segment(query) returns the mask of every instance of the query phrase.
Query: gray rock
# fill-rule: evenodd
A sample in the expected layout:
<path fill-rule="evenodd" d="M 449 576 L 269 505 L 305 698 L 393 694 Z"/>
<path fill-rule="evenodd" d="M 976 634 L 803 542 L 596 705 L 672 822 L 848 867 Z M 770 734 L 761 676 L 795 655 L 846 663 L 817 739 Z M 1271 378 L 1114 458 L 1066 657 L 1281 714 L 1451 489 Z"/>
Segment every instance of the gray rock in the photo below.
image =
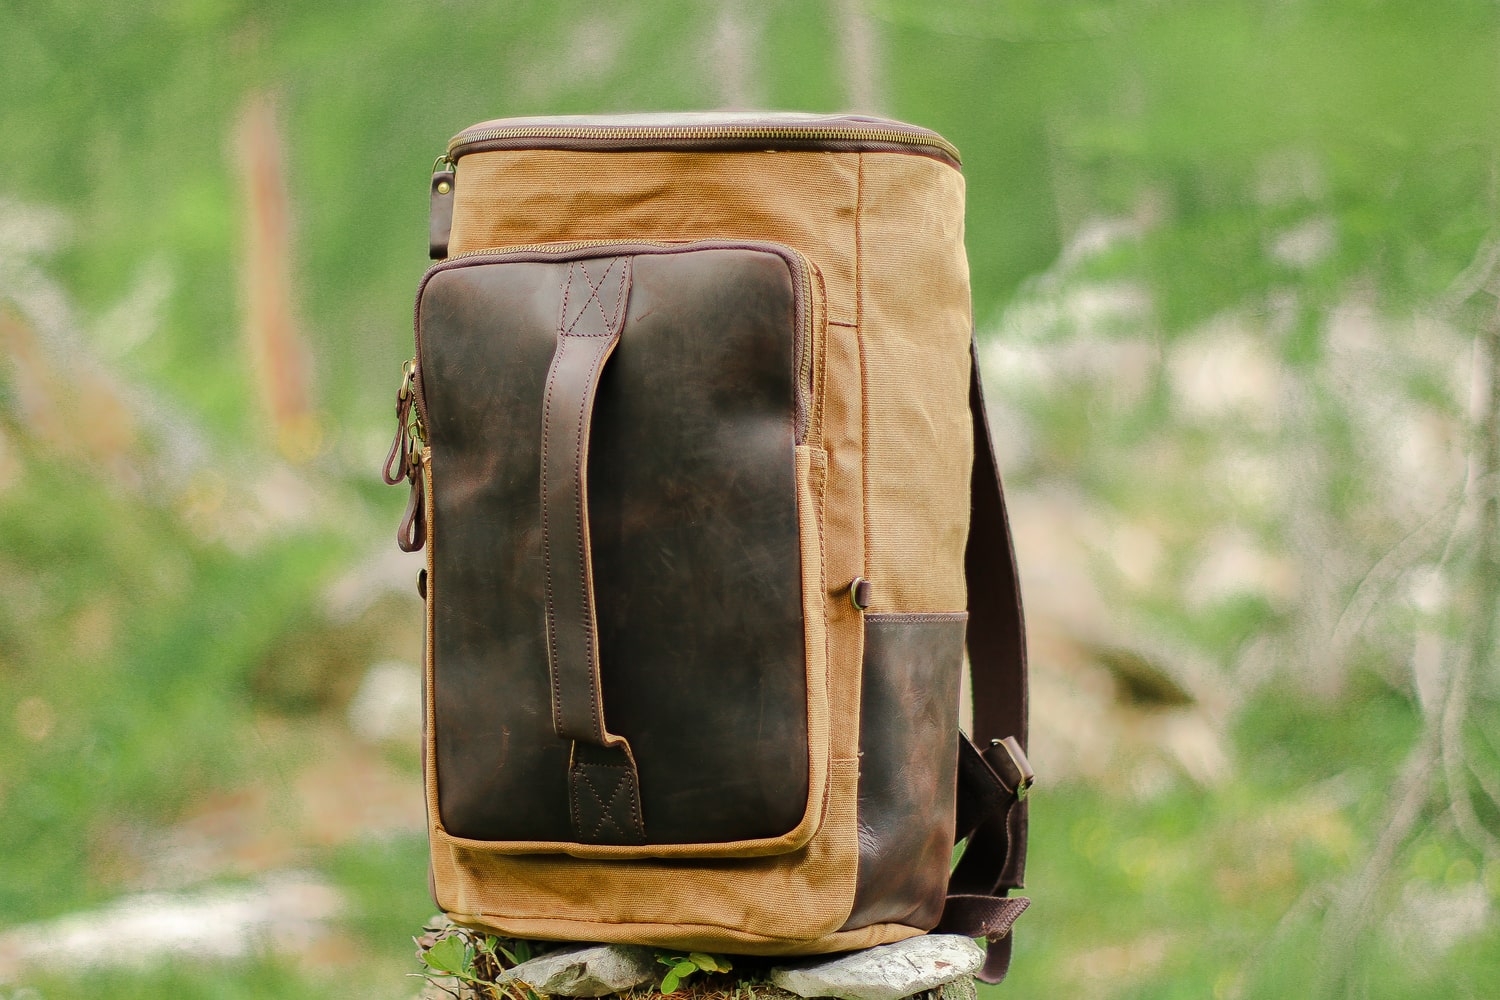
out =
<path fill-rule="evenodd" d="M 575 997 L 600 997 L 620 992 L 654 979 L 657 968 L 652 951 L 644 948 L 618 945 L 580 945 L 553 951 L 519 965 L 503 974 L 498 982 L 522 982 L 542 994 Z"/>
<path fill-rule="evenodd" d="M 983 964 L 984 952 L 974 941 L 961 935 L 928 934 L 807 964 L 773 969 L 768 977 L 774 985 L 803 997 L 835 997 L 841 1000 L 899 1000 L 973 974 Z"/>

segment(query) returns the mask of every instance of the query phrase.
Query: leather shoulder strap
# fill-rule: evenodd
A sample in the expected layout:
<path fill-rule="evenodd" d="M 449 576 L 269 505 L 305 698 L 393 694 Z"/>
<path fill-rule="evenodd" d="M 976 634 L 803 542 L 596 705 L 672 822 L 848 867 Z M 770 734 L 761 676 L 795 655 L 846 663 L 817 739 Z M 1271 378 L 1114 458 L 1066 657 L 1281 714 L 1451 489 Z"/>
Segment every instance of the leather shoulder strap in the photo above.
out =
<path fill-rule="evenodd" d="M 971 482 L 971 520 L 965 560 L 970 615 L 967 638 L 973 697 L 973 736 L 980 747 L 994 746 L 994 741 L 1014 737 L 1024 755 L 1028 745 L 1028 693 L 1026 636 L 1018 573 L 1011 530 L 984 399 L 976 343 L 971 343 L 970 405 L 974 440 L 974 457 Z M 1009 889 L 1024 886 L 1027 823 L 1024 800 L 1011 827 L 1011 845 L 1000 883 Z"/>
<path fill-rule="evenodd" d="M 1014 548 L 984 400 L 976 345 L 971 345 L 970 403 L 975 453 L 971 477 L 971 523 L 965 558 L 969 611 L 967 640 L 973 696 L 973 729 L 978 744 L 960 736 L 956 840 L 968 839 L 963 855 L 952 875 L 940 930 L 987 938 L 987 958 L 979 978 L 998 983 L 1008 970 L 1013 938 L 1012 925 L 1029 904 L 1026 898 L 1008 898 L 1009 890 L 1023 886 L 1027 840 L 1027 792 L 1033 776 L 1025 751 L 1027 740 L 1027 664 L 1025 631 Z"/>

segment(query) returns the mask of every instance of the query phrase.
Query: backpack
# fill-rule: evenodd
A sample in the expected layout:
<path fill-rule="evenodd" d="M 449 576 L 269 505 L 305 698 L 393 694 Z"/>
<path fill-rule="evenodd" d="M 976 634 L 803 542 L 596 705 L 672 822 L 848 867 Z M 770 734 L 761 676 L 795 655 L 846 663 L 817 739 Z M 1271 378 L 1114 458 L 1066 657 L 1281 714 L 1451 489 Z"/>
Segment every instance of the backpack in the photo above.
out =
<path fill-rule="evenodd" d="M 939 929 L 988 939 L 985 980 L 1004 976 L 1024 877 L 1028 786 L 1025 642 L 1014 557 L 973 348 L 959 153 L 928 129 L 867 117 L 721 113 L 503 119 L 458 133 L 431 176 L 431 266 L 416 295 L 416 357 L 404 367 L 387 482 L 411 484 L 400 547 L 427 550 L 418 585 L 426 604 L 424 763 L 433 899 L 456 921 L 508 936 L 764 955 L 811 954 L 864 948 Z M 971 666 L 974 743 L 959 730 L 965 649 Z"/>

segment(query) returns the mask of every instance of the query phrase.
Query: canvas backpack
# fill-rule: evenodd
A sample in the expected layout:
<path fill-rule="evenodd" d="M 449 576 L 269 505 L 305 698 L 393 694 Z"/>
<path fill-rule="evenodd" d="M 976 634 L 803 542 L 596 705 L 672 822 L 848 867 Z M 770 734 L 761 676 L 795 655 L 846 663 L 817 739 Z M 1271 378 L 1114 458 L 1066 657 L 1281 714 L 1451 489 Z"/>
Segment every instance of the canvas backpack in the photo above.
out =
<path fill-rule="evenodd" d="M 1013 553 L 973 348 L 959 153 L 929 130 L 876 118 L 775 113 L 526 118 L 486 122 L 457 134 L 431 176 L 431 266 L 416 296 L 416 357 L 405 365 L 387 481 L 411 483 L 401 547 L 427 550 L 419 585 L 426 607 L 424 768 L 433 897 L 454 920 L 509 936 L 769 955 L 809 954 L 876 946 L 939 928 L 989 940 L 986 980 L 1005 974 L 1024 871 L 1028 787 L 1025 641 Z M 976 743 L 959 731 L 966 648 Z"/>

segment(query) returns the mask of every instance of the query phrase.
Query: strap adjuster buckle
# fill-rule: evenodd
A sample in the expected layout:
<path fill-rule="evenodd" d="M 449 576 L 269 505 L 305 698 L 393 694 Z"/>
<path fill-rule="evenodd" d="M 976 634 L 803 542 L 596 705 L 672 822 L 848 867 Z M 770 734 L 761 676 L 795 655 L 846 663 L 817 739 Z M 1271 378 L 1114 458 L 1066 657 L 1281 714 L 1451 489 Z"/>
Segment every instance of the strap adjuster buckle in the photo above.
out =
<path fill-rule="evenodd" d="M 991 746 L 1003 748 L 1014 768 L 1017 776 L 1015 787 L 1015 797 L 1018 802 L 1025 801 L 1035 781 L 1035 775 L 1023 748 L 1014 736 L 1009 736 L 1002 739 L 991 739 Z"/>

